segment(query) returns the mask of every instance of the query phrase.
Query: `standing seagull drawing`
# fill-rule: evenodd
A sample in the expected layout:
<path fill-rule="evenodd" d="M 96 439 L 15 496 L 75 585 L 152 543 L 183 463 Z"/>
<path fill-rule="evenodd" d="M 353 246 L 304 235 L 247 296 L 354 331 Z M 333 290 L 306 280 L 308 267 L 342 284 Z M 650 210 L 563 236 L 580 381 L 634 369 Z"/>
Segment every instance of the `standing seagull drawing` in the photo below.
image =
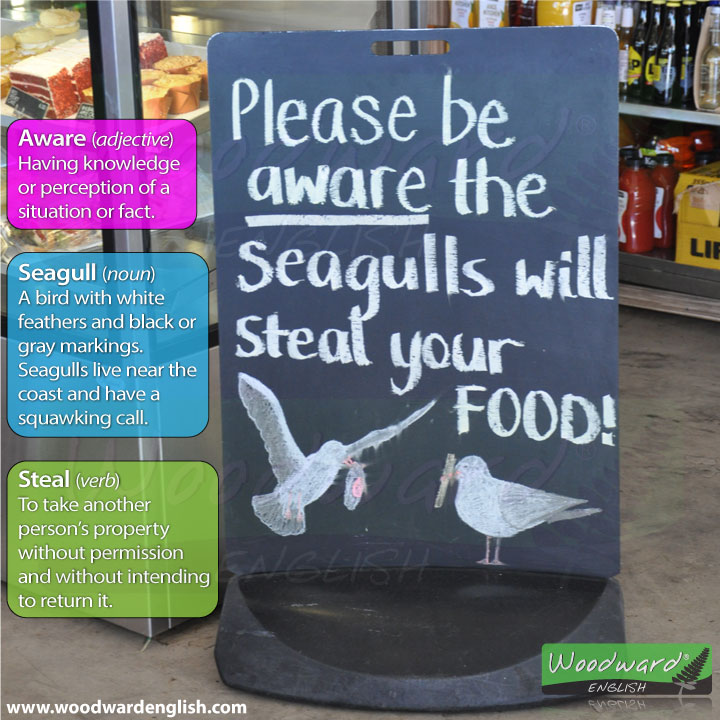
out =
<path fill-rule="evenodd" d="M 455 506 L 460 519 L 473 529 L 486 535 L 486 556 L 477 564 L 504 565 L 499 558 L 500 543 L 502 538 L 512 537 L 523 531 L 544 523 L 549 523 L 583 517 L 601 512 L 600 508 L 569 509 L 588 501 L 551 493 L 495 478 L 491 474 L 485 461 L 480 456 L 467 456 L 461 459 L 454 468 L 449 455 L 435 507 L 441 507 L 447 485 L 454 480 L 458 482 Z M 494 559 L 490 560 L 491 542 L 494 537 L 496 541 Z"/>
<path fill-rule="evenodd" d="M 328 440 L 315 452 L 307 456 L 302 453 L 294 440 L 277 397 L 261 381 L 241 372 L 238 377 L 239 395 L 250 417 L 256 426 L 263 440 L 273 472 L 279 483 L 271 493 L 252 497 L 252 505 L 256 516 L 274 532 L 282 536 L 303 534 L 306 529 L 304 508 L 319 498 L 328 490 L 342 466 L 349 467 L 348 479 L 351 483 L 351 492 L 345 494 L 345 503 L 349 510 L 355 509 L 364 490 L 364 473 L 356 458 L 365 450 L 375 448 L 398 435 L 428 412 L 437 401 L 432 401 L 410 415 L 404 420 L 388 427 L 371 431 L 358 441 L 346 445 L 336 440 Z"/>

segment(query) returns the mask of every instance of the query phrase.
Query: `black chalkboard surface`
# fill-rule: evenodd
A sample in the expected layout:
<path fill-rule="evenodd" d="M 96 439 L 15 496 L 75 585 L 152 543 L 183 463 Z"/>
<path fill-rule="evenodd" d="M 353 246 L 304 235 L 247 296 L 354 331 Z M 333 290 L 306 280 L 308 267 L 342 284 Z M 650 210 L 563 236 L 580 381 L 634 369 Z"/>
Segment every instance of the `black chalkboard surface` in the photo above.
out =
<path fill-rule="evenodd" d="M 224 506 L 229 569 L 238 574 L 340 568 L 505 565 L 514 569 L 553 571 L 608 577 L 618 572 L 617 301 L 616 189 L 617 109 L 617 39 L 602 27 L 494 30 L 218 34 L 209 45 L 224 446 Z M 375 55 L 371 46 L 388 36 L 395 40 L 448 40 L 447 53 L 436 55 Z"/>

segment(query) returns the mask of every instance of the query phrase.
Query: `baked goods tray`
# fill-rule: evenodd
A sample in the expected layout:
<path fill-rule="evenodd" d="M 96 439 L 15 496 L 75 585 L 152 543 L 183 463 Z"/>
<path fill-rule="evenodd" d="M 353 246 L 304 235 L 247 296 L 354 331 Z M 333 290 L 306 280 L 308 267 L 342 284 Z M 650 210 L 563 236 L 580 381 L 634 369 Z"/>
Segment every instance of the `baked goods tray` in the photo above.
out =
<path fill-rule="evenodd" d="M 0 258 L 3 263 L 8 263 L 15 255 L 25 252 L 40 252 L 55 251 L 78 252 L 98 251 L 102 250 L 102 233 L 97 230 L 24 230 L 15 228 L 4 220 L 0 224 Z"/>
<path fill-rule="evenodd" d="M 201 101 L 199 107 L 195 110 L 187 113 L 176 115 L 168 115 L 168 119 L 184 119 L 192 122 L 199 135 L 209 131 L 210 126 L 209 115 L 209 101 Z M 169 55 L 197 55 L 203 60 L 207 59 L 207 47 L 185 44 L 166 40 L 165 42 Z M 0 105 L 1 123 L 2 127 L 8 127 L 16 118 L 13 108 L 8 106 L 3 99 Z M 71 39 L 77 37 L 81 39 L 87 36 L 87 31 L 80 30 L 75 34 L 64 36 L 64 39 Z M 24 26 L 28 23 L 18 23 L 18 26 Z M 19 28 L 10 28 L 11 33 Z M 7 22 L 3 21 L 3 31 Z"/>

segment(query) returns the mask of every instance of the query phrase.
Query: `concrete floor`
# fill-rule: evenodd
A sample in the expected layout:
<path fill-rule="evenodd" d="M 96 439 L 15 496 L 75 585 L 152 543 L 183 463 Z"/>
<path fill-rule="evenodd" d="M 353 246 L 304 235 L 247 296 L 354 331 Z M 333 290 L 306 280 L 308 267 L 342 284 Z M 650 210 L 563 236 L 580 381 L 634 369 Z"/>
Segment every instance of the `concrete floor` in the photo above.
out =
<path fill-rule="evenodd" d="M 625 599 L 628 640 L 638 642 L 704 642 L 720 648 L 720 578 L 717 559 L 720 544 L 720 324 L 630 309 L 620 310 L 620 402 L 622 493 L 622 572 L 620 577 Z M 144 638 L 99 620 L 23 619 L 13 616 L 2 599 L 2 702 L 50 702 L 137 701 L 171 702 L 177 699 L 247 703 L 247 717 L 256 720 L 391 720 L 408 714 L 361 712 L 294 704 L 237 692 L 223 686 L 212 661 L 218 615 L 189 622 L 156 638 L 145 647 Z M 604 710 L 612 717 L 643 709 L 642 718 L 720 717 L 720 700 L 691 700 L 682 705 L 676 700 L 629 700 Z M 595 718 L 599 709 L 580 702 L 558 706 L 501 713 L 483 713 L 482 718 Z M 424 715 L 428 720 L 448 716 Z M 2 718 L 9 717 L 3 704 Z"/>

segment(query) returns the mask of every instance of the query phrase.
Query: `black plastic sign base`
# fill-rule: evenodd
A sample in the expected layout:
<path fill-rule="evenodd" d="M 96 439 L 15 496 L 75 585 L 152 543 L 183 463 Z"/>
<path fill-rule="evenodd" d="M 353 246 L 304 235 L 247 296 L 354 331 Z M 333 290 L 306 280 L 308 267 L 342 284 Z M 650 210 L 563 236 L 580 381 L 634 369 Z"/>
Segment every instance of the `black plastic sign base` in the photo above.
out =
<path fill-rule="evenodd" d="M 220 676 L 229 686 L 289 699 L 370 709 L 448 711 L 513 707 L 556 702 L 568 697 L 543 695 L 541 687 L 541 648 L 544 643 L 571 642 L 623 642 L 625 638 L 621 590 L 617 581 L 551 574 L 489 569 L 378 569 L 259 575 L 231 579 L 225 598 L 215 653 Z"/>

